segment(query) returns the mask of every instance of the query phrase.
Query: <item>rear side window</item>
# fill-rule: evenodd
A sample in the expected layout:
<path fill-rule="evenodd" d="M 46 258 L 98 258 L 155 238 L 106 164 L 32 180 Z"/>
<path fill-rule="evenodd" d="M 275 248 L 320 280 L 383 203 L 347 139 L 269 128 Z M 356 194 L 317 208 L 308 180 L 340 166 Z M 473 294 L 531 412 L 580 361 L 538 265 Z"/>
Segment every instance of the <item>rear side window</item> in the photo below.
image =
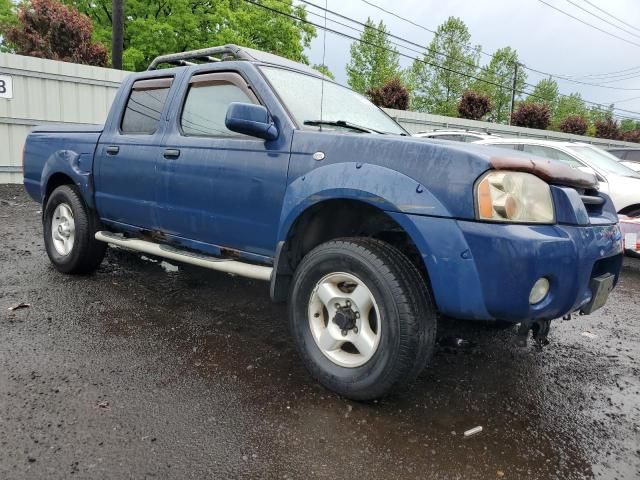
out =
<path fill-rule="evenodd" d="M 134 83 L 126 106 L 121 125 L 121 132 L 124 134 L 152 134 L 157 130 L 163 108 L 173 79 L 171 78 L 157 78 L 159 79 L 139 80 Z"/>
<path fill-rule="evenodd" d="M 554 160 L 558 160 L 574 168 L 578 168 L 584 166 L 583 164 L 569 155 L 563 152 L 550 147 L 535 145 L 524 145 L 524 151 L 536 155 L 546 158 Z"/>
<path fill-rule="evenodd" d="M 640 150 L 633 150 L 625 152 L 624 158 L 629 161 L 636 162 L 640 162 Z"/>
<path fill-rule="evenodd" d="M 194 77 L 189 88 L 180 120 L 180 124 L 184 135 L 193 136 L 240 136 L 242 135 L 228 130 L 225 125 L 225 119 L 228 107 L 232 102 L 249 103 L 257 103 L 249 90 L 245 87 L 241 78 L 236 75 L 228 73 L 221 73 L 217 74 L 207 74 Z"/>
<path fill-rule="evenodd" d="M 487 144 L 491 146 L 504 149 L 515 150 L 519 150 L 519 144 L 518 144 L 517 144 L 495 143 L 497 144 Z"/>

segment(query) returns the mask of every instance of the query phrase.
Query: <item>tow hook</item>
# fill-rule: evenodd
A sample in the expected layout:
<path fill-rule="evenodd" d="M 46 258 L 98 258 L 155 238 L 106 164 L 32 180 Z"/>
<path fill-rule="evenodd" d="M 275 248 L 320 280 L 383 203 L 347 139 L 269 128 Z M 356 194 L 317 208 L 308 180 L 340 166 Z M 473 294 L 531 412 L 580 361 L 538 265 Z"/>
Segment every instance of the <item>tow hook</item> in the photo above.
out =
<path fill-rule="evenodd" d="M 550 329 L 551 320 L 537 320 L 530 322 L 521 322 L 517 332 L 517 339 L 516 344 L 521 347 L 527 346 L 527 342 L 530 330 L 537 347 L 540 348 L 549 344 L 548 336 Z"/>

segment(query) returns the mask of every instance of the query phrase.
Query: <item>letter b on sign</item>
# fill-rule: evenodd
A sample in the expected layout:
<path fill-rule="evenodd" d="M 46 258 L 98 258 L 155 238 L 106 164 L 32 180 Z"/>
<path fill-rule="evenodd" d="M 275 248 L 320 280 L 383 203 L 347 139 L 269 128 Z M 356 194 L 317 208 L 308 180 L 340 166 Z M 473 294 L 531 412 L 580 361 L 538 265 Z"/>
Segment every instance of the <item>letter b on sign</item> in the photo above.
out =
<path fill-rule="evenodd" d="M 11 99 L 13 96 L 13 92 L 12 77 L 4 75 L 0 75 L 0 98 L 4 98 Z"/>

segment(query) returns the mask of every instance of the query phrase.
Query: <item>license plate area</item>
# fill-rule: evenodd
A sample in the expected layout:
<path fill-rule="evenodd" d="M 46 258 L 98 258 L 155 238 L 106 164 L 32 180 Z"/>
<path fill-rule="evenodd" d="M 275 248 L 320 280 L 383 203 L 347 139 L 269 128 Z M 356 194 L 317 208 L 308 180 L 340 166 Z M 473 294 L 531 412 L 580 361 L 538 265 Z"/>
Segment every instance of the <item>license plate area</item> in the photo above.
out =
<path fill-rule="evenodd" d="M 581 313 L 588 315 L 602 307 L 606 302 L 610 293 L 614 287 L 615 275 L 611 274 L 605 274 L 591 279 L 590 284 L 590 288 L 592 292 L 592 297 L 589 303 L 588 303 L 581 308 Z"/>

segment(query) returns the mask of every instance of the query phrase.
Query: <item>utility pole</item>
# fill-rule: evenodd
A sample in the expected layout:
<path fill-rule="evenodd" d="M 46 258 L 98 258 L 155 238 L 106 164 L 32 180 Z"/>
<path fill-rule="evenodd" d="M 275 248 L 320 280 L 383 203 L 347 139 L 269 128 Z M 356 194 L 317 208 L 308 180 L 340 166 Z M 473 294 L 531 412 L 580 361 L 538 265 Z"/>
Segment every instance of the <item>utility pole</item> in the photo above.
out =
<path fill-rule="evenodd" d="M 124 18 L 123 14 L 124 8 L 124 0 L 112 0 L 112 66 L 116 69 L 122 70 L 123 43 L 124 25 Z"/>
<path fill-rule="evenodd" d="M 520 65 L 518 61 L 514 62 L 514 71 L 512 87 L 512 92 L 510 108 L 509 120 L 508 124 L 511 125 L 511 119 L 514 109 L 515 104 L 516 88 L 518 69 Z"/>

